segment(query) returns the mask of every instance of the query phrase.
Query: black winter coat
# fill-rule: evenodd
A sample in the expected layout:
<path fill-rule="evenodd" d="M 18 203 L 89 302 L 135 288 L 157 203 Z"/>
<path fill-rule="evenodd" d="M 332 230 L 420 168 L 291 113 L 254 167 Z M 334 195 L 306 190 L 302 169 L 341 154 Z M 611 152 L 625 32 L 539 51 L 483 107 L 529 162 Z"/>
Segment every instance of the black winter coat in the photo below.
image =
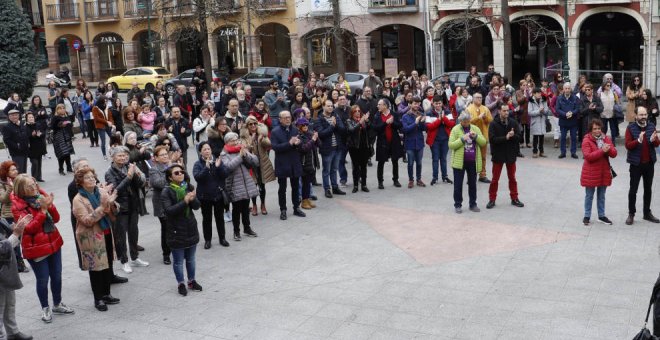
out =
<path fill-rule="evenodd" d="M 497 163 L 515 163 L 520 149 L 519 142 L 520 144 L 521 127 L 516 120 L 509 116 L 505 124 L 499 117 L 495 117 L 493 121 L 490 123 L 488 132 L 489 136 L 489 140 L 492 157 L 492 162 Z M 510 139 L 506 140 L 506 134 L 512 129 L 514 129 L 514 134 Z"/>
<path fill-rule="evenodd" d="M 28 158 L 40 158 L 47 153 L 46 136 L 47 125 L 42 122 L 37 122 L 34 124 L 26 124 L 27 128 L 27 132 L 29 140 Z M 33 135 L 33 132 L 38 132 L 36 131 L 42 132 L 40 136 Z"/>
<path fill-rule="evenodd" d="M 298 149 L 300 153 L 300 160 L 302 167 L 302 171 L 304 175 L 314 175 L 316 171 L 316 165 L 314 151 L 318 147 L 320 143 L 319 138 L 315 143 L 312 139 L 312 133 L 308 132 L 304 134 L 300 133 L 299 137 L 301 140 L 301 145 Z"/>
<path fill-rule="evenodd" d="M 197 223 L 193 210 L 198 210 L 201 206 L 200 201 L 196 198 L 188 204 L 182 200 L 178 201 L 174 190 L 166 185 L 161 194 L 162 206 L 164 211 L 167 223 L 166 236 L 166 241 L 169 247 L 173 249 L 182 249 L 191 247 L 199 243 L 199 235 Z M 187 205 L 191 208 L 189 216 L 185 217 L 185 209 Z M 191 192 L 193 189 L 192 185 L 188 185 L 187 192 Z"/>
<path fill-rule="evenodd" d="M 275 152 L 275 176 L 279 178 L 282 177 L 300 177 L 302 173 L 302 167 L 299 152 L 300 145 L 292 146 L 289 142 L 292 137 L 297 136 L 299 133 L 297 129 L 291 125 L 288 131 L 281 124 L 272 130 L 271 139 L 272 148 Z"/>
<path fill-rule="evenodd" d="M 390 159 L 397 160 L 402 157 L 403 157 L 404 151 L 399 134 L 399 130 L 401 129 L 402 125 L 399 113 L 391 112 L 391 115 L 395 118 L 392 124 L 392 142 L 388 143 L 386 138 L 385 131 L 386 124 L 382 120 L 380 111 L 373 118 L 373 131 L 377 134 L 376 149 L 376 161 L 386 161 Z"/>
<path fill-rule="evenodd" d="M 5 125 L 2 129 L 2 133 L 4 142 L 9 150 L 9 152 L 12 157 L 17 156 L 27 156 L 28 152 L 29 144 L 29 137 L 28 130 L 24 122 L 19 121 L 18 125 L 10 122 Z"/>
<path fill-rule="evenodd" d="M 189 121 L 183 117 L 180 117 L 178 121 L 172 118 L 168 119 L 165 125 L 168 129 L 172 126 L 172 130 L 171 132 L 174 136 L 180 149 L 184 152 L 188 149 L 189 145 L 188 144 L 188 136 L 191 134 L 192 130 L 190 126 Z M 185 129 L 183 133 L 181 133 L 181 128 Z"/>
<path fill-rule="evenodd" d="M 222 191 L 224 190 L 225 182 L 227 175 L 227 167 L 221 163 L 220 167 L 215 167 L 215 159 L 211 162 L 210 167 L 206 168 L 206 162 L 200 158 L 194 165 L 193 170 L 193 176 L 197 184 L 197 198 L 200 200 L 219 202 L 223 201 Z"/>
<path fill-rule="evenodd" d="M 132 210 L 137 210 L 139 214 L 141 205 L 140 202 L 140 192 L 145 183 L 144 175 L 141 175 L 136 172 L 131 179 L 121 170 L 112 165 L 111 165 L 105 174 L 105 182 L 112 184 L 117 193 L 116 203 L 119 204 L 119 213 L 128 213 Z"/>

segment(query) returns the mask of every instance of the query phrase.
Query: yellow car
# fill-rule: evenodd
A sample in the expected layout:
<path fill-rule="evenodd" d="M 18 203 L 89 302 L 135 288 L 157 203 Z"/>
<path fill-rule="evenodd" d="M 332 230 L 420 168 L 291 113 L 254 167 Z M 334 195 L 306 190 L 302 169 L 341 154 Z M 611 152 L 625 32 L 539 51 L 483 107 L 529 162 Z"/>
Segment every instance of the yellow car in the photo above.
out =
<path fill-rule="evenodd" d="M 172 74 L 167 69 L 160 67 L 144 66 L 146 67 L 138 67 L 130 69 L 120 75 L 109 78 L 106 83 L 111 83 L 115 89 L 122 90 L 131 90 L 133 82 L 137 82 L 139 88 L 149 91 L 153 90 L 158 81 L 162 81 L 163 83 L 172 77 Z"/>

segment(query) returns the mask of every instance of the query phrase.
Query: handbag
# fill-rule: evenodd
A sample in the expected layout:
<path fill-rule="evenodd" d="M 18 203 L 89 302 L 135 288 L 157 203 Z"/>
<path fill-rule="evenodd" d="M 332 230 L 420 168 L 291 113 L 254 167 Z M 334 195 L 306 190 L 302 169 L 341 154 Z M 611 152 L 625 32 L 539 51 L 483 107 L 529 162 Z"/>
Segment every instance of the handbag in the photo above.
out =
<path fill-rule="evenodd" d="M 228 194 L 224 188 L 222 187 L 218 187 L 219 191 L 220 190 L 223 202 L 226 205 L 230 203 L 231 202 Z"/>
<path fill-rule="evenodd" d="M 545 129 L 546 133 L 547 133 L 552 131 L 552 125 L 549 118 L 547 116 L 545 119 Z"/>
<path fill-rule="evenodd" d="M 613 110 L 615 118 L 616 118 L 619 120 L 623 120 L 624 118 L 624 116 L 622 108 L 620 104 L 616 103 L 613 106 Z"/>

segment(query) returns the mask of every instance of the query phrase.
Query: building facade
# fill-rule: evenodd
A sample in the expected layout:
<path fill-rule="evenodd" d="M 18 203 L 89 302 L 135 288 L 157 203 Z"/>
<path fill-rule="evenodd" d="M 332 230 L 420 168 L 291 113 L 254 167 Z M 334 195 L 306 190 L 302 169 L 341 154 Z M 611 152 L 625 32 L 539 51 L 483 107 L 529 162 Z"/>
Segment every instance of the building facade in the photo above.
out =
<path fill-rule="evenodd" d="M 624 86 L 637 74 L 641 75 L 646 86 L 655 92 L 659 71 L 657 67 L 658 41 L 658 0 L 509 0 L 509 17 L 511 22 L 513 65 L 513 79 L 519 79 L 528 71 L 535 79 L 551 77 L 568 61 L 570 80 L 576 80 L 580 74 L 585 74 L 590 81 L 599 84 L 605 72 L 615 73 L 615 80 Z M 502 70 L 504 63 L 504 41 L 501 24 L 491 19 L 503 15 L 499 0 L 438 0 L 432 19 L 433 44 L 436 51 L 433 60 L 435 70 L 446 71 L 467 70 L 472 64 L 484 72 L 488 64 L 494 64 L 496 70 Z M 457 22 L 466 20 L 466 10 L 477 9 L 478 13 L 467 26 L 470 30 L 469 39 L 461 41 L 446 30 Z M 548 30 L 550 34 L 536 34 L 540 31 L 530 28 L 530 22 L 540 24 Z M 564 60 L 563 50 L 564 34 L 567 38 L 568 58 Z"/>
<path fill-rule="evenodd" d="M 50 69 L 57 70 L 63 64 L 70 64 L 74 78 L 80 76 L 89 81 L 98 81 L 122 73 L 127 69 L 138 66 L 164 66 L 175 74 L 202 64 L 201 41 L 207 39 L 210 51 L 212 68 L 239 73 L 260 65 L 290 66 L 291 54 L 290 37 L 296 34 L 294 1 L 281 0 L 228 0 L 218 8 L 209 8 L 207 20 L 208 34 L 203 37 L 195 23 L 196 15 L 195 1 L 187 0 L 175 0 L 167 3 L 148 0 L 97 0 L 81 2 L 77 0 L 44 0 L 46 50 Z"/>

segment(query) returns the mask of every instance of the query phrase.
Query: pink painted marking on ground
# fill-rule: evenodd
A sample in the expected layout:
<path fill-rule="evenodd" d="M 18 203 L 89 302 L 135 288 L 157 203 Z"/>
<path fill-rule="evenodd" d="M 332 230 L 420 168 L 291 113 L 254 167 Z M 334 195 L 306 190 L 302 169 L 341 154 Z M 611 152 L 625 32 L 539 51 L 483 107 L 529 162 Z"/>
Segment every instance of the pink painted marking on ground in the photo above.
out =
<path fill-rule="evenodd" d="M 421 264 L 430 265 L 474 257 L 497 254 L 580 237 L 581 235 L 482 220 L 487 217 L 487 212 L 473 213 L 465 209 L 463 215 L 426 212 L 353 201 L 337 200 L 339 203 Z"/>

